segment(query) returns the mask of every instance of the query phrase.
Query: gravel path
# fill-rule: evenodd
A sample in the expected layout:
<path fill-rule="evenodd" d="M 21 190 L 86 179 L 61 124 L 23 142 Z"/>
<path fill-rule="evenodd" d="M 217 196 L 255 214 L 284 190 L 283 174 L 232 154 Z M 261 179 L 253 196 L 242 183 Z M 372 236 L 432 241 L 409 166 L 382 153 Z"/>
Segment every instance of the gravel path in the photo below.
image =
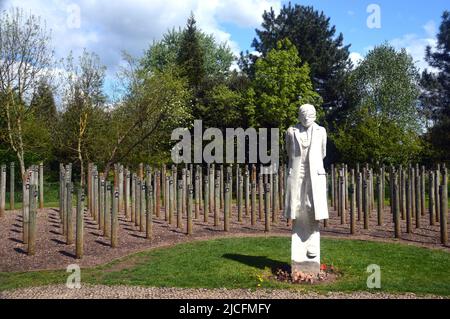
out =
<path fill-rule="evenodd" d="M 26 288 L 0 292 L 0 299 L 419 299 L 423 298 L 430 299 L 446 299 L 442 297 L 430 295 L 424 296 L 418 296 L 414 294 L 398 294 L 359 292 L 352 293 L 330 292 L 323 295 L 315 293 L 303 293 L 290 290 L 266 290 L 262 289 L 253 291 L 245 289 L 196 289 L 174 288 L 151 288 L 127 286 L 120 286 L 84 285 L 79 289 L 69 289 L 64 285 L 53 285 L 49 286 Z"/>

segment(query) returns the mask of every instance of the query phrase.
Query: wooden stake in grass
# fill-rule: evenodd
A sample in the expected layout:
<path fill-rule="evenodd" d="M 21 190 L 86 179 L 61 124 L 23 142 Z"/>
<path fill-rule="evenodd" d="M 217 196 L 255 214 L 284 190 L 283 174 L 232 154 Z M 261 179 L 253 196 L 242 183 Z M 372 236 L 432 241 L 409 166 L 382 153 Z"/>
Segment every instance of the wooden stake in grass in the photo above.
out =
<path fill-rule="evenodd" d="M 195 177 L 195 219 L 197 219 L 199 218 L 200 210 L 200 168 L 197 164 L 196 168 Z"/>
<path fill-rule="evenodd" d="M 435 220 L 436 222 L 435 215 L 435 195 L 434 184 L 435 186 L 434 177 L 434 173 L 435 172 L 431 171 L 429 173 L 429 215 L 430 225 L 435 225 Z"/>
<path fill-rule="evenodd" d="M 107 238 L 111 237 L 111 193 L 112 189 L 111 185 L 109 181 L 106 182 L 105 204 L 105 213 L 104 220 L 105 218 L 104 227 L 104 237 L 108 237 Z"/>
<path fill-rule="evenodd" d="M 411 224 L 411 217 L 412 219 L 411 212 L 411 196 L 410 185 L 410 181 L 409 179 L 405 181 L 406 197 L 406 231 L 407 233 L 411 233 L 412 229 Z"/>
<path fill-rule="evenodd" d="M 443 167 L 442 180 L 442 184 L 440 187 L 440 222 L 441 238 L 441 242 L 443 245 L 447 245 L 448 241 L 448 224 L 447 226 L 448 218 L 448 191 L 447 170 L 445 166 Z"/>
<path fill-rule="evenodd" d="M 435 214 L 436 222 L 440 222 L 440 187 L 440 165 L 438 164 L 437 168 L 435 171 L 435 183 L 434 187 L 435 191 Z"/>
<path fill-rule="evenodd" d="M 6 191 L 6 165 L 1 165 L 1 171 L 0 190 L 0 217 L 2 217 L 5 215 L 5 211 Z"/>
<path fill-rule="evenodd" d="M 74 235 L 72 219 L 73 220 L 72 214 L 73 216 L 72 200 L 72 196 L 73 186 L 71 182 L 69 182 L 65 185 L 67 185 L 67 192 L 66 190 L 67 198 L 66 219 L 66 244 L 68 245 L 72 245 L 74 241 Z"/>
<path fill-rule="evenodd" d="M 204 222 L 207 223 L 208 223 L 209 215 L 209 206 L 210 208 L 209 201 L 210 196 L 209 193 L 210 189 L 209 184 L 209 177 L 210 176 L 206 175 L 204 177 L 204 201 L 203 210 Z"/>
<path fill-rule="evenodd" d="M 420 228 L 421 224 L 420 223 L 422 214 L 421 209 L 421 205 L 420 201 L 421 197 L 420 191 L 421 193 L 420 187 L 421 183 L 420 182 L 420 177 L 419 172 L 416 171 L 417 173 L 415 177 L 415 187 L 416 191 L 415 196 L 416 218 L 416 228 Z"/>
<path fill-rule="evenodd" d="M 192 214 L 194 189 L 192 184 L 189 184 L 188 187 L 187 206 L 187 235 L 192 235 L 193 231 L 193 218 Z"/>
<path fill-rule="evenodd" d="M 147 186 L 147 213 L 146 218 L 147 216 L 146 223 L 146 238 L 150 240 L 152 239 L 153 233 L 153 213 L 154 215 L 153 208 L 154 208 L 153 201 L 153 189 L 150 183 Z"/>
<path fill-rule="evenodd" d="M 30 255 L 34 255 L 35 253 L 36 239 L 36 225 L 37 203 L 37 194 L 36 185 L 32 184 L 31 186 L 30 184 L 29 201 L 29 220 L 28 241 L 28 245 L 27 254 Z"/>
<path fill-rule="evenodd" d="M 270 188 L 270 183 L 266 183 L 265 186 L 265 232 L 270 232 L 271 228 L 271 218 L 270 214 L 271 210 L 271 204 L 270 199 L 271 195 Z"/>
<path fill-rule="evenodd" d="M 145 181 L 143 180 L 141 185 L 140 204 L 140 223 L 139 228 L 140 232 L 144 232 L 146 228 L 145 229 L 146 211 L 146 200 L 145 196 L 146 188 Z"/>
<path fill-rule="evenodd" d="M 231 186 L 229 182 L 227 181 L 224 186 L 225 187 L 224 192 L 225 190 L 224 199 L 224 231 L 227 232 L 229 231 L 229 219 L 230 215 L 231 197 Z M 254 209 L 252 207 L 252 213 Z"/>
<path fill-rule="evenodd" d="M 355 234 L 356 212 L 356 206 L 355 177 L 355 172 L 353 168 L 351 171 L 351 179 L 349 191 L 350 199 L 350 232 L 351 234 Z"/>
<path fill-rule="evenodd" d="M 132 175 L 131 182 L 131 190 L 130 188 L 131 194 L 131 200 L 130 205 L 131 205 L 130 209 L 131 217 L 131 222 L 134 223 L 135 223 L 135 217 L 136 199 L 136 174 L 133 173 Z"/>
<path fill-rule="evenodd" d="M 278 175 L 276 171 L 272 176 L 273 182 L 273 195 L 272 214 L 272 221 L 274 225 L 278 224 L 279 214 L 279 184 Z M 256 189 L 256 184 L 255 187 Z"/>
<path fill-rule="evenodd" d="M 78 189 L 77 198 L 76 222 L 76 258 L 80 260 L 83 256 L 84 250 L 84 228 L 83 230 L 84 224 L 84 219 L 83 221 L 84 213 L 84 199 L 85 201 L 83 190 L 80 188 Z"/>
<path fill-rule="evenodd" d="M 394 229 L 395 237 L 396 238 L 400 238 L 401 236 L 400 219 L 399 204 L 398 195 L 399 197 L 398 181 L 397 174 L 396 172 L 394 176 L 393 193 L 392 193 L 394 197 L 393 200 L 394 207 L 393 205 L 394 224 L 395 230 Z"/>
<path fill-rule="evenodd" d="M 155 175 L 154 185 L 155 191 L 154 189 L 155 203 L 155 210 L 156 210 L 155 214 L 158 219 L 160 217 L 161 203 L 161 178 L 159 170 L 156 170 Z"/>
<path fill-rule="evenodd" d="M 173 224 L 174 208 L 174 199 L 175 195 L 173 181 L 173 176 L 170 176 L 169 179 L 169 186 L 168 190 L 169 196 L 169 212 L 168 221 L 171 226 Z"/>
<path fill-rule="evenodd" d="M 141 179 L 139 178 L 137 178 L 136 185 L 136 193 L 135 212 L 135 225 L 136 227 L 140 227 L 141 221 Z"/>
<path fill-rule="evenodd" d="M 182 204 L 184 188 L 183 179 L 180 179 L 178 182 L 177 201 L 177 227 L 178 229 L 182 229 L 183 225 L 182 220 Z"/>
<path fill-rule="evenodd" d="M 238 183 L 238 196 L 237 200 L 238 210 L 238 222 L 242 222 L 242 218 L 243 200 L 244 183 L 243 178 L 241 168 L 239 168 Z"/>
<path fill-rule="evenodd" d="M 23 218 L 23 244 L 27 244 L 28 242 L 29 230 L 29 199 L 30 185 L 30 181 L 29 176 L 27 176 L 24 189 L 23 192 L 22 206 Z M 29 173 L 28 171 L 27 174 Z"/>
<path fill-rule="evenodd" d="M 113 195 L 112 205 L 111 224 L 111 247 L 113 248 L 117 247 L 118 239 L 118 214 L 119 196 L 119 192 L 118 187 L 115 187 Z"/>
<path fill-rule="evenodd" d="M 11 162 L 10 165 L 10 210 L 14 210 L 15 208 L 15 166 L 14 162 Z"/>
<path fill-rule="evenodd" d="M 381 199 L 382 193 L 382 188 L 381 190 L 382 184 L 381 179 L 381 175 L 377 176 L 376 186 L 377 190 L 377 222 L 378 226 L 381 226 L 382 224 L 382 203 L 381 205 L 382 197 Z"/>
<path fill-rule="evenodd" d="M 40 209 L 43 209 L 44 207 L 44 170 L 42 161 L 39 165 L 39 205 Z M 6 166 L 5 169 L 6 171 Z"/>
<path fill-rule="evenodd" d="M 259 220 L 263 220 L 264 208 L 264 191 L 263 174 L 263 168 L 261 164 L 260 166 L 259 178 L 258 185 L 258 192 L 259 212 Z"/>
<path fill-rule="evenodd" d="M 252 181 L 251 186 L 251 224 L 253 227 L 256 223 L 256 182 L 254 181 Z"/>
<path fill-rule="evenodd" d="M 216 178 L 214 188 L 214 226 L 219 226 L 219 222 L 220 206 L 220 182 L 218 178 Z M 217 171 L 219 175 L 220 175 L 220 171 Z M 219 177 L 220 179 L 220 176 L 216 176 Z"/>
<path fill-rule="evenodd" d="M 357 220 L 360 222 L 363 209 L 363 203 L 362 205 L 363 199 L 363 195 L 362 178 L 362 174 L 363 173 L 359 172 L 357 174 L 357 181 L 356 185 L 357 187 L 356 191 L 357 207 Z"/>
<path fill-rule="evenodd" d="M 104 210 L 105 212 L 105 180 L 103 175 L 102 173 L 100 178 L 99 197 L 99 229 L 103 231 L 104 231 L 105 225 L 105 215 Z"/>
<path fill-rule="evenodd" d="M 331 164 L 331 206 L 334 207 L 335 207 L 335 173 L 334 164 Z"/>
<path fill-rule="evenodd" d="M 245 208 L 244 213 L 246 217 L 249 215 L 250 211 L 249 207 L 250 205 L 250 190 L 249 173 L 248 168 L 246 165 L 244 172 L 244 189 L 245 197 L 244 195 L 245 204 Z"/>
<path fill-rule="evenodd" d="M 340 221 L 341 225 L 344 225 L 346 221 L 345 207 L 345 195 L 346 197 L 344 176 L 343 172 L 341 172 L 339 178 L 339 209 Z"/>
<path fill-rule="evenodd" d="M 363 183 L 363 211 L 364 225 L 364 229 L 369 229 L 369 193 L 367 180 L 364 180 Z"/>

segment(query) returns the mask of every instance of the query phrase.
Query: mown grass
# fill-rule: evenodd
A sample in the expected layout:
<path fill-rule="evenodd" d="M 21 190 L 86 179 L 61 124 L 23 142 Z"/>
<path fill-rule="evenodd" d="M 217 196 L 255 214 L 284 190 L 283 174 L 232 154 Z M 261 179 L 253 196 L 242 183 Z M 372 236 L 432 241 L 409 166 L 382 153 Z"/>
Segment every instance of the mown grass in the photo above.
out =
<path fill-rule="evenodd" d="M 275 289 L 282 288 L 321 292 L 334 291 L 380 291 L 396 293 L 412 292 L 422 294 L 450 295 L 450 253 L 442 251 L 397 244 L 347 240 L 322 239 L 322 261 L 328 265 L 333 264 L 343 275 L 334 283 L 315 285 L 293 285 L 277 282 L 271 278 L 273 269 L 287 265 L 290 261 L 290 238 L 270 237 L 268 238 L 244 238 L 222 239 L 180 244 L 170 248 L 163 248 L 131 255 L 99 267 L 82 270 L 82 283 L 113 285 L 131 285 L 165 287 L 242 288 L 258 289 L 258 287 Z M 40 271 L 21 273 L 0 273 L 0 290 L 29 286 L 64 283 L 69 274 L 64 271 Z M 369 275 L 366 271 L 367 265 L 376 264 L 381 267 L 381 289 L 368 289 L 366 282 Z"/>

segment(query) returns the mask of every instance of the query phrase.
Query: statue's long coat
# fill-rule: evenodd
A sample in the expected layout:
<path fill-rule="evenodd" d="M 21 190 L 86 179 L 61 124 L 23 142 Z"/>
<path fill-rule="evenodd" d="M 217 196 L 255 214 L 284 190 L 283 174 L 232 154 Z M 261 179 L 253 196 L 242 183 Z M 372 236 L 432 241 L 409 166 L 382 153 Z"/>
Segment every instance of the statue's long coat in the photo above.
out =
<path fill-rule="evenodd" d="M 327 183 L 326 174 L 322 160 L 326 157 L 326 152 L 327 136 L 325 128 L 314 123 L 312 129 L 311 143 L 309 149 L 309 163 L 314 211 L 316 220 L 323 220 L 329 218 L 327 202 Z M 298 177 L 299 167 L 301 159 L 300 154 L 301 150 L 300 145 L 300 132 L 299 128 L 301 124 L 296 125 L 298 126 L 288 128 L 286 135 L 286 149 L 289 160 L 287 174 L 285 202 L 285 217 L 295 219 L 295 208 L 299 206 L 300 197 L 299 192 Z"/>

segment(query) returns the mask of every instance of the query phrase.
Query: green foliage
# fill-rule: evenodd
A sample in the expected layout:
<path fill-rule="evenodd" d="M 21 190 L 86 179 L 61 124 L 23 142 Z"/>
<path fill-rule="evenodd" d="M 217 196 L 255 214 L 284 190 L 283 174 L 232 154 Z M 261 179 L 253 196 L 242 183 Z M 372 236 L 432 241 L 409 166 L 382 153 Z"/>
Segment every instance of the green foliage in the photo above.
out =
<path fill-rule="evenodd" d="M 349 163 L 360 162 L 380 162 L 396 164 L 414 160 L 421 151 L 423 145 L 419 139 L 422 121 L 417 110 L 419 92 L 418 87 L 418 74 L 411 57 L 403 50 L 398 52 L 387 44 L 377 47 L 369 53 L 359 67 L 354 70 L 351 76 L 351 84 L 357 94 L 354 107 L 348 112 L 344 121 L 340 124 L 337 132 L 330 134 L 343 159 Z"/>
<path fill-rule="evenodd" d="M 445 11 L 442 16 L 442 20 L 437 38 L 438 42 L 434 52 L 431 47 L 427 47 L 426 54 L 426 59 L 430 66 L 436 69 L 438 73 L 432 73 L 425 70 L 422 75 L 421 83 L 424 90 L 422 94 L 421 99 L 423 110 L 428 119 L 434 126 L 430 128 L 426 137 L 433 147 L 432 155 L 435 160 L 446 161 L 450 161 L 450 152 L 448 146 L 450 143 L 450 52 L 450 11 Z"/>
<path fill-rule="evenodd" d="M 336 35 L 336 28 L 330 24 L 330 18 L 325 16 L 323 12 L 316 11 L 313 7 L 289 3 L 283 6 L 278 16 L 273 9 L 264 12 L 262 27 L 257 31 L 257 37 L 253 41 L 252 46 L 264 56 L 271 50 L 278 47 L 278 41 L 288 38 L 295 45 L 302 60 L 309 65 L 311 78 L 315 89 L 323 98 L 323 105 L 317 105 L 322 106 L 326 109 L 341 107 L 344 102 L 342 94 L 345 77 L 347 71 L 351 65 L 349 58 L 349 45 L 343 45 L 343 34 Z M 251 60 L 240 65 L 252 73 Z"/>
<path fill-rule="evenodd" d="M 278 42 L 277 47 L 269 51 L 266 56 L 262 57 L 256 61 L 255 68 L 255 79 L 252 84 L 252 90 L 255 92 L 250 91 L 248 96 L 254 98 L 254 103 L 250 102 L 247 108 L 248 115 L 255 114 L 254 122 L 260 127 L 279 127 L 282 133 L 290 126 L 298 122 L 298 109 L 302 104 L 309 103 L 316 105 L 321 105 L 322 100 L 318 94 L 314 91 L 309 75 L 309 69 L 308 64 L 303 64 L 296 48 L 287 38 Z M 318 111 L 320 117 L 321 113 L 320 108 Z"/>

